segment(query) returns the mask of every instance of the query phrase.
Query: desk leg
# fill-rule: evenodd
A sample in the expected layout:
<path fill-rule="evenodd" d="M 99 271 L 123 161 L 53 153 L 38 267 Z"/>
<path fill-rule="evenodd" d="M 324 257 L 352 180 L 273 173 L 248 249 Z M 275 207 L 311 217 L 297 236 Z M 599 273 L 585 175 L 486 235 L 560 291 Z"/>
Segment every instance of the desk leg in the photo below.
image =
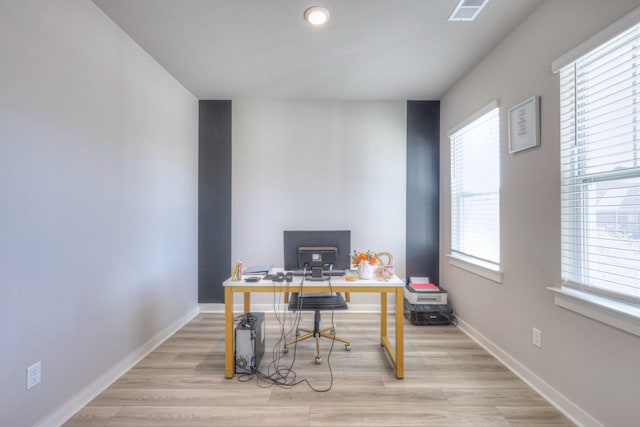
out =
<path fill-rule="evenodd" d="M 396 339 L 396 343 L 395 347 L 396 353 L 396 377 L 400 379 L 404 378 L 404 305 L 404 292 L 403 287 L 398 287 L 396 290 L 396 329 L 395 333 Z"/>
<path fill-rule="evenodd" d="M 381 294 L 381 317 L 380 321 L 381 329 L 380 333 L 381 341 L 381 345 L 384 346 L 385 339 L 387 336 L 387 293 L 383 291 Z"/>
<path fill-rule="evenodd" d="M 234 365 L 233 332 L 234 321 L 233 320 L 233 290 L 231 286 L 226 286 L 225 289 L 225 378 L 232 378 L 234 374 Z"/>
<path fill-rule="evenodd" d="M 250 292 L 245 292 L 244 295 L 244 312 L 245 314 L 250 313 Z"/>

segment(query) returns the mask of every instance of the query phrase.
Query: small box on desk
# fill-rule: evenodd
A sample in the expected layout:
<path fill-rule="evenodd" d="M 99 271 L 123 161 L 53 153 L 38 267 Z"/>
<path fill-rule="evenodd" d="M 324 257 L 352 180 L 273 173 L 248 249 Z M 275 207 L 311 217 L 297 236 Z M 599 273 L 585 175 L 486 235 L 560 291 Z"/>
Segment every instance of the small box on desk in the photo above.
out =
<path fill-rule="evenodd" d="M 452 310 L 447 304 L 411 304 L 405 297 L 404 302 L 404 316 L 415 325 L 442 325 L 457 324 L 456 320 Z"/>

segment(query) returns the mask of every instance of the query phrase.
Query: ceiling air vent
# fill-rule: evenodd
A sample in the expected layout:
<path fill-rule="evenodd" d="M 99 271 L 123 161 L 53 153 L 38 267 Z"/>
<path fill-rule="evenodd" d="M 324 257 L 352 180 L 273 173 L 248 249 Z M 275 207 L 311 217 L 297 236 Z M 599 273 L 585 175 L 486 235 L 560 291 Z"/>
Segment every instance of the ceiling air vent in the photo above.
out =
<path fill-rule="evenodd" d="M 456 7 L 450 16 L 448 21 L 473 21 L 478 15 L 483 8 L 488 2 L 490 0 L 460 0 Z"/>

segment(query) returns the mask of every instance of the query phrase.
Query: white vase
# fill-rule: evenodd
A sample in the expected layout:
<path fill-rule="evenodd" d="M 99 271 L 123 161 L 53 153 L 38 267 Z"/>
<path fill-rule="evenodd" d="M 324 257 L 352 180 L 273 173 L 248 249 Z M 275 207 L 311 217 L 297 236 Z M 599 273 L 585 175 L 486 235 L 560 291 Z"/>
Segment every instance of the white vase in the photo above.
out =
<path fill-rule="evenodd" d="M 370 265 L 368 261 L 363 261 L 359 263 L 358 268 L 358 277 L 361 279 L 370 279 L 374 276 L 373 275 L 374 268 Z"/>

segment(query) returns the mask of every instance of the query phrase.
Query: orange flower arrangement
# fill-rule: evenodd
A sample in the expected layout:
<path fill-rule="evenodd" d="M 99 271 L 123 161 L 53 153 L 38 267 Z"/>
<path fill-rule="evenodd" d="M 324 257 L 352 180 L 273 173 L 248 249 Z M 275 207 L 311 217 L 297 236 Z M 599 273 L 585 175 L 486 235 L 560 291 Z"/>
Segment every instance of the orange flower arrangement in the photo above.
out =
<path fill-rule="evenodd" d="M 356 266 L 363 262 L 368 261 L 370 265 L 374 265 L 378 262 L 375 254 L 369 250 L 366 252 L 359 252 L 354 250 L 351 258 L 352 265 Z"/>

